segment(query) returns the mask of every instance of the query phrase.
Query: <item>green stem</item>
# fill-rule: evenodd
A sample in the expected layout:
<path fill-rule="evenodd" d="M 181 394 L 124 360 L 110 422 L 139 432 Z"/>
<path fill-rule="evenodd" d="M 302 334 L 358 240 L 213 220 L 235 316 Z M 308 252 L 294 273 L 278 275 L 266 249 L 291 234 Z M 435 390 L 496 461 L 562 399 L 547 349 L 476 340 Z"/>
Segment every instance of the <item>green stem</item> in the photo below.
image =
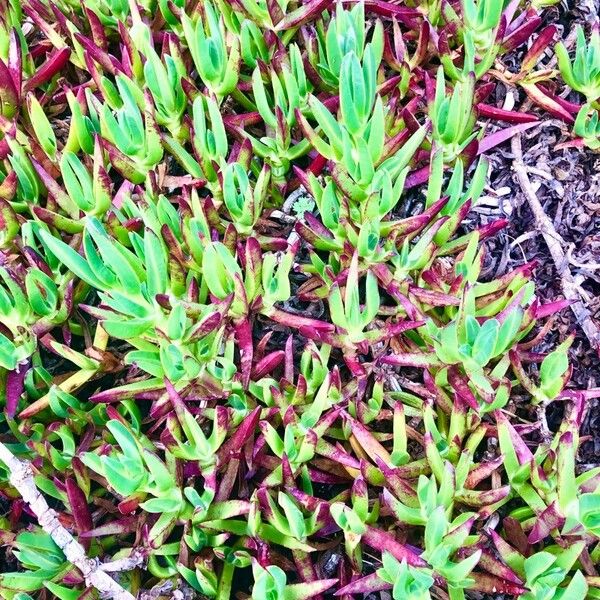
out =
<path fill-rule="evenodd" d="M 247 110 L 253 112 L 257 110 L 255 105 L 237 88 L 231 92 L 231 97 L 235 100 Z"/>
<path fill-rule="evenodd" d="M 293 28 L 286 30 L 283 34 L 281 39 L 284 46 L 287 46 L 291 41 L 294 37 L 298 29 L 298 27 L 293 27 Z"/>
<path fill-rule="evenodd" d="M 448 585 L 449 599 L 452 600 L 465 600 L 464 589 L 461 587 L 456 587 L 450 584 Z"/>
<path fill-rule="evenodd" d="M 232 585 L 233 575 L 235 567 L 232 563 L 225 561 L 223 567 L 219 581 L 217 593 L 216 600 L 228 600 L 231 596 Z"/>

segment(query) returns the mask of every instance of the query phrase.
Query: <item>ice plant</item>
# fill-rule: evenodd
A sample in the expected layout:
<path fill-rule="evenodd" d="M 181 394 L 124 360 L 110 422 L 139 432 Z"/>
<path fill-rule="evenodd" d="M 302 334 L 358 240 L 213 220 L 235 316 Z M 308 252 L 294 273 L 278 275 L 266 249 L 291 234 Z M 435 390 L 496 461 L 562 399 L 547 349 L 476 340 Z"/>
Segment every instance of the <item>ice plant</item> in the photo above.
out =
<path fill-rule="evenodd" d="M 600 148 L 600 133 L 599 114 L 597 109 L 592 109 L 590 104 L 585 104 L 580 110 L 575 121 L 573 128 L 573 132 L 577 139 L 572 143 L 576 144 L 579 142 L 593 151 L 598 151 Z"/>
<path fill-rule="evenodd" d="M 2 328 L 5 332 L 0 332 L 0 364 L 4 369 L 13 370 L 21 363 L 27 360 L 36 349 L 37 343 L 37 335 L 42 335 L 67 319 L 67 309 L 64 299 L 64 289 L 60 291 L 52 278 L 43 270 L 34 267 L 28 271 L 24 281 L 15 280 L 15 274 L 0 266 L 0 313 L 2 317 Z"/>
<path fill-rule="evenodd" d="M 435 96 L 429 108 L 429 112 L 432 123 L 432 136 L 435 143 L 443 149 L 445 161 L 453 162 L 465 149 L 470 142 L 477 136 L 477 132 L 473 130 L 474 122 L 472 104 L 474 89 L 474 75 L 468 74 L 464 82 L 456 82 L 451 96 L 446 95 L 443 69 L 439 68 L 437 75 L 435 91 Z"/>
<path fill-rule="evenodd" d="M 239 75 L 240 48 L 239 39 L 234 35 L 228 34 L 223 18 L 219 18 L 216 8 L 211 2 L 203 2 L 201 12 L 199 9 L 193 17 L 183 14 L 182 24 L 186 43 L 189 49 L 195 66 L 205 86 L 219 98 L 223 98 L 233 91 L 237 83 Z"/>
<path fill-rule="evenodd" d="M 595 25 L 593 29 L 588 43 L 582 27 L 578 25 L 577 32 L 575 56 L 572 62 L 569 58 L 568 52 L 562 42 L 558 43 L 555 48 L 561 74 L 565 81 L 570 87 L 586 96 L 587 102 L 595 103 L 600 97 L 600 70 L 598 65 L 600 50 L 600 32 Z"/>
<path fill-rule="evenodd" d="M 400 562 L 391 553 L 384 552 L 382 559 L 382 566 L 377 572 L 378 577 L 387 583 L 392 584 L 392 597 L 396 600 L 400 600 L 404 598 L 408 600 L 429 600 L 431 597 L 430 590 L 434 583 L 431 571 L 427 571 L 409 566 L 406 561 Z"/>
<path fill-rule="evenodd" d="M 108 103 L 96 106 L 99 116 L 103 147 L 112 158 L 113 165 L 126 178 L 130 179 L 134 184 L 143 182 L 149 170 L 156 166 L 163 156 L 163 151 L 150 107 L 146 108 L 143 116 L 137 104 L 133 87 L 125 77 L 119 76 L 117 80 L 117 90 L 123 104 L 114 110 Z"/>
<path fill-rule="evenodd" d="M 316 48 L 313 42 L 308 47 L 309 55 L 314 66 L 324 84 L 335 90 L 338 86 L 343 60 L 346 55 L 352 52 L 361 60 L 370 47 L 366 42 L 367 29 L 366 25 L 364 3 L 358 3 L 350 10 L 344 9 L 343 4 L 338 2 L 325 28 L 320 28 L 316 37 Z M 377 55 L 382 52 L 383 34 L 381 23 L 377 21 L 373 37 Z"/>
<path fill-rule="evenodd" d="M 33 592 L 47 587 L 51 592 L 54 585 L 51 580 L 65 576 L 72 568 L 66 560 L 62 552 L 50 535 L 39 529 L 29 532 L 23 532 L 17 535 L 14 544 L 15 549 L 14 554 L 25 571 L 19 572 L 6 572 L 1 575 L 1 585 L 7 593 Z M 60 590 L 60 586 L 56 586 L 55 590 Z"/>
<path fill-rule="evenodd" d="M 425 0 L 348 2 L 271 0 L 129 1 L 0 0 L 0 584 L 0 598 L 24 600 L 37 593 L 68 600 L 95 594 L 120 600 L 163 595 L 292 600 L 368 596 L 381 591 L 397 599 L 493 597 L 553 600 L 599 595 L 600 474 L 577 466 L 581 424 L 597 390 L 575 390 L 569 357 L 574 337 L 545 339 L 564 300 L 541 306 L 532 278 L 533 262 L 490 277 L 488 240 L 508 225 L 507 219 L 469 217 L 497 163 L 481 155 L 550 114 L 574 124 L 574 137 L 564 145 L 598 149 L 598 28 L 588 38 L 579 29 L 573 59 L 561 43 L 555 48 L 562 81 L 585 99 L 583 107 L 564 98 L 558 71 L 541 62 L 560 30 L 550 22 L 530 41 L 553 1 Z M 517 85 L 536 105 L 529 112 L 508 109 L 498 103 Z"/>

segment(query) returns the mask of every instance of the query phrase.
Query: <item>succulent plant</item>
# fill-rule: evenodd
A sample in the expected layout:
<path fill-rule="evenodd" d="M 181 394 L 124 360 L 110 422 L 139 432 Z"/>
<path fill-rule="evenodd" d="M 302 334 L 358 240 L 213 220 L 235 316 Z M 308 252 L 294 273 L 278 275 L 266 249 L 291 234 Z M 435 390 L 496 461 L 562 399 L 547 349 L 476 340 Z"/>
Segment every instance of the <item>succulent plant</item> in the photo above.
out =
<path fill-rule="evenodd" d="M 0 445 L 23 462 L 40 498 L 50 498 L 60 526 L 76 537 L 87 557 L 127 598 L 193 591 L 203 597 L 304 600 L 333 594 L 346 598 L 390 589 L 393 599 L 467 598 L 471 592 L 534 600 L 600 597 L 594 565 L 600 557 L 600 476 L 597 469 L 579 472 L 575 464 L 586 406 L 599 390 L 574 390 L 569 355 L 572 335 L 553 345 L 546 340 L 548 316 L 569 305 L 566 300 L 540 305 L 530 262 L 493 279 L 485 274 L 486 240 L 508 225 L 503 218 L 474 227 L 466 215 L 483 194 L 492 162 L 481 155 L 539 117 L 486 104 L 498 83 L 523 89 L 539 109 L 574 124 L 572 145 L 598 150 L 598 30 L 578 31 L 574 60 L 561 43 L 556 48 L 559 71 L 536 66 L 559 32 L 554 24 L 542 29 L 511 73 L 502 62 L 507 53 L 527 43 L 542 22 L 545 2 L 407 0 L 403 3 L 264 0 L 212 1 L 0 0 Z M 1 567 L 15 559 L 19 567 L 0 570 L 0 597 L 15 600 L 37 593 L 68 600 L 91 595 L 90 581 L 32 505 L 22 499 L 9 464 L 0 463 L 0 494 L 8 513 L 0 515 Z M 555 401 L 564 406 L 564 418 L 553 435 L 537 419 Z M 587 104 L 575 106 L 556 91 L 558 74 Z M 486 126 L 504 121 L 517 124 L 488 134 Z"/>

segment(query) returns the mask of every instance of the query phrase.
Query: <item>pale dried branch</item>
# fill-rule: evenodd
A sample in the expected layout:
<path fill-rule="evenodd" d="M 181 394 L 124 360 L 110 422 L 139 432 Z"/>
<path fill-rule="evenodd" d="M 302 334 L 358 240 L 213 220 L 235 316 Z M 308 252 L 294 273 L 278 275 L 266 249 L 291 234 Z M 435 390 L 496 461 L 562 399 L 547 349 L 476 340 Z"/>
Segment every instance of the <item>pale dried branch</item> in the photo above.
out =
<path fill-rule="evenodd" d="M 5 444 L 0 441 L 0 460 L 5 464 L 9 471 L 9 480 L 11 484 L 19 493 L 35 515 L 39 524 L 45 532 L 49 534 L 62 551 L 68 561 L 80 570 L 87 585 L 95 588 L 102 598 L 117 600 L 134 600 L 134 596 L 107 574 L 98 560 L 87 557 L 84 548 L 58 520 L 56 512 L 49 507 L 45 499 L 35 485 L 32 469 L 30 464 L 15 457 Z"/>
<path fill-rule="evenodd" d="M 100 564 L 99 568 L 106 572 L 115 573 L 131 571 L 132 570 L 143 565 L 145 560 L 146 554 L 143 550 L 134 550 L 130 556 L 123 558 Z"/>

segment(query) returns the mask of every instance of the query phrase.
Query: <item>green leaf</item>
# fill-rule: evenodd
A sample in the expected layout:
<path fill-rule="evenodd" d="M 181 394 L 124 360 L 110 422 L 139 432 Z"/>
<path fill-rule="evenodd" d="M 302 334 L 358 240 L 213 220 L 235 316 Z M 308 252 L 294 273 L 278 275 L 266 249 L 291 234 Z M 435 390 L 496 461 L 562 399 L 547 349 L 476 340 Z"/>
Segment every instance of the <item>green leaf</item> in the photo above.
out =
<path fill-rule="evenodd" d="M 139 295 L 141 291 L 141 284 L 140 273 L 144 272 L 142 263 L 128 250 L 122 246 L 115 240 L 111 240 L 98 219 L 90 216 L 87 220 L 86 233 L 89 233 L 96 244 L 100 253 L 106 264 L 110 265 L 111 270 L 115 273 L 123 290 L 127 293 L 134 295 Z"/>
<path fill-rule="evenodd" d="M 555 562 L 555 556 L 547 552 L 539 552 L 527 558 L 524 563 L 524 569 L 528 584 L 529 583 L 534 583 L 536 579 L 547 571 Z"/>
<path fill-rule="evenodd" d="M 299 540 L 304 540 L 307 534 L 306 529 L 306 525 L 302 513 L 286 493 L 280 492 L 278 496 L 278 502 L 283 509 L 287 519 L 292 535 Z"/>
<path fill-rule="evenodd" d="M 34 312 L 43 317 L 49 316 L 56 311 L 58 299 L 58 290 L 56 285 L 52 279 L 42 271 L 36 268 L 32 268 L 26 273 L 25 282 L 29 302 Z"/>
<path fill-rule="evenodd" d="M 181 508 L 182 503 L 181 499 L 169 498 L 152 498 L 140 504 L 140 507 L 144 510 L 151 513 L 177 513 Z"/>
<path fill-rule="evenodd" d="M 56 137 L 44 110 L 33 93 L 30 93 L 27 97 L 27 101 L 29 116 L 36 136 L 42 148 L 52 161 L 56 158 L 57 144 Z"/>
<path fill-rule="evenodd" d="M 63 182 L 72 201 L 83 211 L 91 211 L 94 206 L 94 196 L 92 178 L 83 164 L 73 152 L 63 151 L 61 158 L 60 165 Z"/>
<path fill-rule="evenodd" d="M 560 390 L 562 386 L 562 378 L 569 368 L 569 363 L 566 349 L 557 349 L 548 355 L 543 361 L 540 368 L 540 375 L 541 389 L 548 397 L 553 399 Z"/>
<path fill-rule="evenodd" d="M 314 117 L 327 137 L 331 145 L 340 153 L 343 143 L 340 126 L 333 116 L 321 101 L 314 96 L 311 96 L 309 103 Z M 331 159 L 334 155 L 328 155 L 331 153 L 326 153 L 326 157 Z"/>
<path fill-rule="evenodd" d="M 274 113 L 271 107 L 273 103 L 267 98 L 265 87 L 263 82 L 260 68 L 256 67 L 252 75 L 252 88 L 256 105 L 258 110 L 266 125 L 270 126 L 274 129 L 277 125 L 277 121 Z"/>
<path fill-rule="evenodd" d="M 165 145 L 169 151 L 180 164 L 186 172 L 196 179 L 204 179 L 204 174 L 200 166 L 193 156 L 175 139 L 165 134 L 163 137 Z"/>
<path fill-rule="evenodd" d="M 166 375 L 160 360 L 160 356 L 158 352 L 142 351 L 131 351 L 125 356 L 125 364 L 135 364 L 141 369 L 155 377 L 162 378 Z"/>
<path fill-rule="evenodd" d="M 183 377 L 185 373 L 184 362 L 184 353 L 177 345 L 169 343 L 170 344 L 161 344 L 159 352 L 161 364 L 166 376 L 173 381 L 177 381 Z"/>
<path fill-rule="evenodd" d="M 140 487 L 143 483 L 146 477 L 145 471 L 140 471 L 138 464 L 130 459 L 123 456 L 113 457 L 102 456 L 101 459 L 104 474 L 111 487 L 119 494 L 126 497 L 139 491 Z"/>
<path fill-rule="evenodd" d="M 228 249 L 220 242 L 214 242 L 205 246 L 202 262 L 202 266 L 204 278 L 209 289 L 213 295 L 220 299 L 224 299 L 234 291 L 234 283 L 233 276 L 237 275 L 242 278 L 242 272 L 237 262 Z"/>
<path fill-rule="evenodd" d="M 46 570 L 57 570 L 65 563 L 65 557 L 60 548 L 49 534 L 43 531 L 37 530 L 32 531 L 26 531 L 19 534 L 16 539 L 15 545 L 19 553 L 15 553 L 23 564 L 31 568 L 40 568 Z"/>
<path fill-rule="evenodd" d="M 465 318 L 465 323 L 466 337 L 465 341 L 469 346 L 473 347 L 481 329 L 481 327 L 475 317 L 471 315 L 467 315 Z"/>
<path fill-rule="evenodd" d="M 579 511 L 580 519 L 586 530 L 594 535 L 598 535 L 600 532 L 600 494 L 592 493 L 584 493 L 579 498 Z"/>
<path fill-rule="evenodd" d="M 472 347 L 471 355 L 474 361 L 482 367 L 486 365 L 492 356 L 497 342 L 499 327 L 499 322 L 495 319 L 488 319 L 483 324 Z"/>
<path fill-rule="evenodd" d="M 177 565 L 177 569 L 184 578 L 188 583 L 190 585 L 197 591 L 202 592 L 202 589 L 200 585 L 196 576 L 196 573 L 187 567 L 183 565 L 178 563 Z"/>
<path fill-rule="evenodd" d="M 150 319 L 131 319 L 127 320 L 102 320 L 102 326 L 109 335 L 118 339 L 129 340 L 142 335 L 153 327 L 153 321 Z"/>
<path fill-rule="evenodd" d="M 425 532 L 424 536 L 425 544 L 425 549 L 429 552 L 431 552 L 440 545 L 443 538 L 446 533 L 448 524 L 444 507 L 440 506 L 430 515 L 425 527 Z"/>
<path fill-rule="evenodd" d="M 580 598 L 586 598 L 589 590 L 589 587 L 585 578 L 582 572 L 578 570 L 572 578 L 565 590 L 560 589 L 555 597 L 556 600 L 566 600 Z"/>
<path fill-rule="evenodd" d="M 40 228 L 38 232 L 42 242 L 55 257 L 78 277 L 90 285 L 99 289 L 103 287 L 101 283 L 94 274 L 87 261 L 75 250 L 72 247 L 57 239 L 44 229 Z"/>
<path fill-rule="evenodd" d="M 45 570 L 41 569 L 36 571 L 20 572 L 8 572 L 0 574 L 0 588 L 9 591 L 33 592 L 42 589 L 45 583 L 55 578 L 59 573 L 55 570 Z"/>
<path fill-rule="evenodd" d="M 148 450 L 144 449 L 142 456 L 151 474 L 153 482 L 159 490 L 166 492 L 179 492 L 175 479 L 161 460 L 154 454 Z"/>
<path fill-rule="evenodd" d="M 271 565 L 265 568 L 253 562 L 254 585 L 252 589 L 252 600 L 285 600 L 285 596 L 287 577 L 285 572 L 279 566 Z"/>
<path fill-rule="evenodd" d="M 362 74 L 361 66 L 355 53 L 351 52 L 344 56 L 342 63 L 340 77 L 340 106 L 343 123 L 351 134 L 355 135 L 361 132 L 368 114 L 364 113 L 367 103 L 365 83 Z"/>
<path fill-rule="evenodd" d="M 163 242 L 151 229 L 147 228 L 144 234 L 144 254 L 147 277 L 146 284 L 149 298 L 153 299 L 159 294 L 164 294 L 167 289 L 168 278 L 167 257 Z"/>
<path fill-rule="evenodd" d="M 106 425 L 107 428 L 116 440 L 120 447 L 128 458 L 138 464 L 141 470 L 143 468 L 142 459 L 139 447 L 135 439 L 129 429 L 119 420 L 109 420 Z"/>
<path fill-rule="evenodd" d="M 503 353 L 510 348 L 514 341 L 521 326 L 523 318 L 524 312 L 520 306 L 515 306 L 510 312 L 500 327 L 496 344 L 494 349 L 493 356 L 497 356 Z"/>
<path fill-rule="evenodd" d="M 452 567 L 443 569 L 443 573 L 447 580 L 458 585 L 464 582 L 467 577 L 479 562 L 482 552 L 481 550 L 478 550 L 458 563 L 453 564 Z"/>
<path fill-rule="evenodd" d="M 59 585 L 50 581 L 48 581 L 43 584 L 52 594 L 61 600 L 78 600 L 82 593 L 81 589 L 74 589 Z"/>
<path fill-rule="evenodd" d="M 274 454 L 279 457 L 283 456 L 284 448 L 284 443 L 280 436 L 272 425 L 266 421 L 263 421 L 263 435 L 267 443 L 271 449 Z"/>

